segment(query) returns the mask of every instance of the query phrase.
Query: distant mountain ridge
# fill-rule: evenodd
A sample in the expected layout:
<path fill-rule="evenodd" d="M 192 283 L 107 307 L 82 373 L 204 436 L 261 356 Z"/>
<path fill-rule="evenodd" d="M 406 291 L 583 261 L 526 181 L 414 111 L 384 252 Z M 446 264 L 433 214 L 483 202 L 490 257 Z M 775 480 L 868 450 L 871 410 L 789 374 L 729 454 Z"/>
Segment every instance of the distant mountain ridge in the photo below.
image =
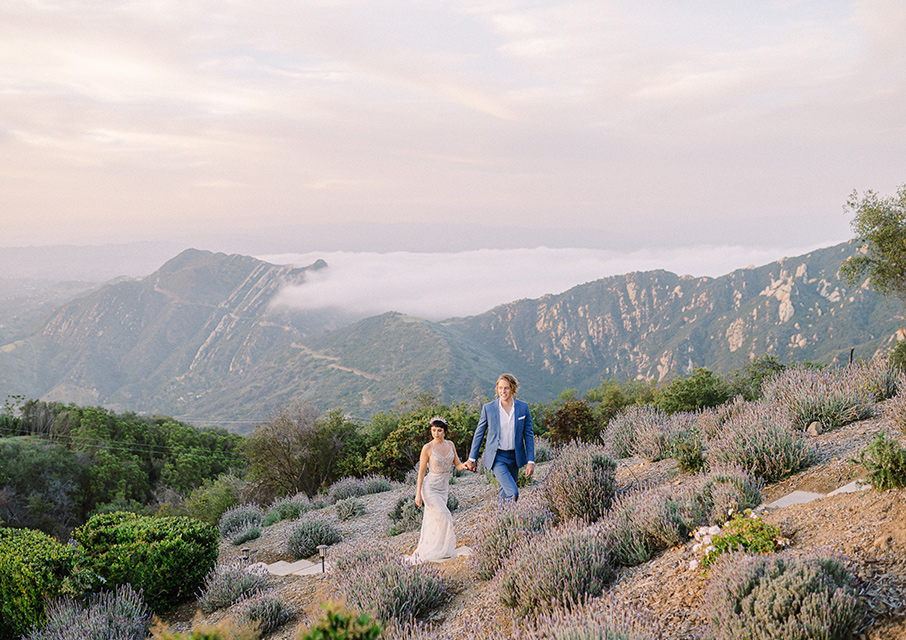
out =
<path fill-rule="evenodd" d="M 307 272 L 328 267 L 322 260 L 303 268 L 274 265 L 246 256 L 185 250 L 147 278 L 111 283 L 58 307 L 32 334 L 0 348 L 0 392 L 149 413 L 164 413 L 199 423 L 216 422 L 244 431 L 291 399 L 309 400 L 361 416 L 392 406 L 413 389 L 433 391 L 442 401 L 474 400 L 487 395 L 501 370 L 516 373 L 527 400 L 546 400 L 568 387 L 586 389 L 599 383 L 602 377 L 663 379 L 701 365 L 720 371 L 736 370 L 752 357 L 771 352 L 783 361 L 832 361 L 848 358 L 852 347 L 861 358 L 887 347 L 902 322 L 897 303 L 889 304 L 865 283 L 852 289 L 838 279 L 839 265 L 855 248 L 847 243 L 755 268 L 740 269 L 719 278 L 696 278 L 660 271 L 630 273 L 579 285 L 563 293 L 505 304 L 473 317 L 434 322 L 390 312 L 347 325 L 335 314 L 296 311 L 272 305 L 282 285 L 304 285 Z"/>

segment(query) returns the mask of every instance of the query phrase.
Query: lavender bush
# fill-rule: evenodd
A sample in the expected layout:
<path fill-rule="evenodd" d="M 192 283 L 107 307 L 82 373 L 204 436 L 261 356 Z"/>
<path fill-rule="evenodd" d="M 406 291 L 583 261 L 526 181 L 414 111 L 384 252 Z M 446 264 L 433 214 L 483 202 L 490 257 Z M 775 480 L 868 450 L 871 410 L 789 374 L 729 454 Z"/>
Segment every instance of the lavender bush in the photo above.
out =
<path fill-rule="evenodd" d="M 804 430 L 813 422 L 819 422 L 826 429 L 835 429 L 850 423 L 870 417 L 877 397 L 866 380 L 866 374 L 861 365 L 852 365 L 842 368 L 816 370 L 799 367 L 793 367 L 771 377 L 764 385 L 764 404 L 778 407 L 795 429 Z"/>
<path fill-rule="evenodd" d="M 331 524 L 323 520 L 316 518 L 306 517 L 296 522 L 292 527 L 286 539 L 286 545 L 288 552 L 298 559 L 312 557 L 317 551 L 317 547 L 322 544 L 332 545 L 341 541 L 342 537 L 339 531 Z"/>
<path fill-rule="evenodd" d="M 501 602 L 522 616 L 551 610 L 557 604 L 566 607 L 587 597 L 598 597 L 615 576 L 611 542 L 607 536 L 601 535 L 599 528 L 589 526 L 578 520 L 574 520 L 550 530 L 537 537 L 531 545 L 521 546 L 501 572 L 500 593 Z"/>
<path fill-rule="evenodd" d="M 372 494 L 385 492 L 393 489 L 393 483 L 386 477 L 376 474 L 372 474 L 363 478 L 363 483 L 367 494 Z"/>
<path fill-rule="evenodd" d="M 237 604 L 237 617 L 240 622 L 256 628 L 264 635 L 271 633 L 287 622 L 295 615 L 295 611 L 274 595 L 262 592 L 257 592 L 239 600 Z"/>
<path fill-rule="evenodd" d="M 264 514 L 262 509 L 256 505 L 247 503 L 238 505 L 229 509 L 222 514 L 218 524 L 218 529 L 223 537 L 232 538 L 239 532 L 251 526 L 261 526 L 264 519 Z"/>
<path fill-rule="evenodd" d="M 360 501 L 354 498 L 340 499 L 334 504 L 338 520 L 345 521 L 364 514 L 366 510 L 364 504 Z"/>
<path fill-rule="evenodd" d="M 559 520 L 564 521 L 577 517 L 593 521 L 601 517 L 610 506 L 616 490 L 615 470 L 617 464 L 607 454 L 603 446 L 580 443 L 572 443 L 562 448 L 557 458 L 552 462 L 543 486 L 543 495 Z"/>
<path fill-rule="evenodd" d="M 789 419 L 764 403 L 751 404 L 728 420 L 719 436 L 712 441 L 708 454 L 710 464 L 717 466 L 737 466 L 745 469 L 768 482 L 777 482 L 810 465 L 814 455 L 812 448 L 791 425 Z"/>
<path fill-rule="evenodd" d="M 705 597 L 705 606 L 714 640 L 765 640 L 779 638 L 786 640 L 810 640 L 816 638 L 839 640 L 852 638 L 861 624 L 863 614 L 854 580 L 839 559 L 824 557 L 797 558 L 786 552 L 771 556 L 726 555 L 715 565 Z"/>
<path fill-rule="evenodd" d="M 338 553 L 334 563 L 337 570 L 338 582 L 341 591 L 349 603 L 359 610 L 373 612 L 376 617 L 383 621 L 421 619 L 448 600 L 450 593 L 437 569 L 427 564 L 412 565 L 391 548 L 374 545 L 366 548 L 359 548 Z"/>
<path fill-rule="evenodd" d="M 262 522 L 262 526 L 270 526 L 282 520 L 293 520 L 312 509 L 314 505 L 305 493 L 298 493 L 297 495 L 278 498 L 271 503 L 267 510 L 267 513 Z"/>
<path fill-rule="evenodd" d="M 473 570 L 480 579 L 487 580 L 493 577 L 507 562 L 511 554 L 523 541 L 533 539 L 534 535 L 547 529 L 553 524 L 554 514 L 547 508 L 534 502 L 524 500 L 516 503 L 506 503 L 482 520 L 471 547 L 470 563 Z"/>
<path fill-rule="evenodd" d="M 639 429 L 649 430 L 649 425 L 662 423 L 666 418 L 666 414 L 654 405 L 650 404 L 632 405 L 619 411 L 608 423 L 602 433 L 602 439 L 607 450 L 617 458 L 624 458 L 635 454 L 637 434 Z"/>
<path fill-rule="evenodd" d="M 263 590 L 266 586 L 266 574 L 250 570 L 241 560 L 217 564 L 206 578 L 201 592 L 198 597 L 198 605 L 201 610 L 208 613 L 231 606 L 243 597 Z"/>
<path fill-rule="evenodd" d="M 884 406 L 883 413 L 890 423 L 906 435 L 906 392 L 901 392 L 886 402 Z"/>
<path fill-rule="evenodd" d="M 148 636 L 152 617 L 151 610 L 145 603 L 140 593 L 135 591 L 129 584 L 120 586 L 114 591 L 91 595 L 84 606 L 72 598 L 63 598 L 49 605 L 46 610 L 47 625 L 24 636 L 22 640 L 108 640 L 113 637 L 119 640 L 143 640 Z"/>
<path fill-rule="evenodd" d="M 329 503 L 333 504 L 342 499 L 361 497 L 368 494 L 368 492 L 365 481 L 360 478 L 351 477 L 347 477 L 339 480 L 330 486 L 327 492 L 327 499 Z"/>

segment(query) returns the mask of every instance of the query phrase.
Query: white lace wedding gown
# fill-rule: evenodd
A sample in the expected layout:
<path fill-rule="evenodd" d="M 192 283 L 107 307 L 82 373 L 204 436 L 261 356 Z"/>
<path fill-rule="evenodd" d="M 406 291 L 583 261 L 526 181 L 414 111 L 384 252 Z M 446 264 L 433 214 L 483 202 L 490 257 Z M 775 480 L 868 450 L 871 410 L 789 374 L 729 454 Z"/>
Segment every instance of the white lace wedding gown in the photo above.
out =
<path fill-rule="evenodd" d="M 451 443 L 447 454 L 440 454 L 436 451 L 432 451 L 428 463 L 428 469 L 422 485 L 422 492 L 424 511 L 419 543 L 411 558 L 412 563 L 434 561 L 454 557 L 456 547 L 456 537 L 453 527 L 452 516 L 447 506 L 449 483 L 454 457 L 454 449 Z"/>

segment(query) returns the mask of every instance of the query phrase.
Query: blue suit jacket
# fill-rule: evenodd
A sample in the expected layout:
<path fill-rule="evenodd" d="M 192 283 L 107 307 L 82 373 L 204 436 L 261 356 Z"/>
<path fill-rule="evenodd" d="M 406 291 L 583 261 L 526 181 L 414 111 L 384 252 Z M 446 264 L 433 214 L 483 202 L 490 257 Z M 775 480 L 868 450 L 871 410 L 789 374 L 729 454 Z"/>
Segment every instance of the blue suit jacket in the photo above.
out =
<path fill-rule="evenodd" d="M 477 460 L 482 441 L 487 437 L 487 443 L 483 456 L 483 462 L 486 468 L 491 469 L 496 455 L 500 440 L 500 423 L 498 401 L 494 400 L 482 406 L 481 415 L 472 442 L 469 458 Z M 534 441 L 531 414 L 527 403 L 518 399 L 514 398 L 515 424 L 515 455 L 517 464 L 520 468 L 528 462 L 534 462 Z"/>

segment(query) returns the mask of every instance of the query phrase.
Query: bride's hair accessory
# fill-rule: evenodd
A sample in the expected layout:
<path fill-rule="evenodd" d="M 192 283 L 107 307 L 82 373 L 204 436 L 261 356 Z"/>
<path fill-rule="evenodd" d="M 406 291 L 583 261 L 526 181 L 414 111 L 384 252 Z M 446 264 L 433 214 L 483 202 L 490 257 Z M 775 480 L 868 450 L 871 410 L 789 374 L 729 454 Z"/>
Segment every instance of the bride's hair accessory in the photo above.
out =
<path fill-rule="evenodd" d="M 431 418 L 429 425 L 434 426 L 440 426 L 446 429 L 450 427 L 444 418 L 440 416 L 435 416 Z"/>

